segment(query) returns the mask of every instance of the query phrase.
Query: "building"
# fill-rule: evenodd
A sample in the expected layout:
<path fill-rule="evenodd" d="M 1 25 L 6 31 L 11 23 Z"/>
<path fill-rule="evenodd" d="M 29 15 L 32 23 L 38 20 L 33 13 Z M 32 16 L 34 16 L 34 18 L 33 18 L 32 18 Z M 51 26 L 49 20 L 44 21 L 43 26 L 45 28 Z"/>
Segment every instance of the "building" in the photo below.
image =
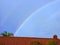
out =
<path fill-rule="evenodd" d="M 53 37 L 54 38 L 40 38 L 28 37 L 5 37 L 1 36 L 0 39 L 0 45 L 37 45 L 38 42 L 38 45 L 39 45 L 39 43 L 43 45 L 46 45 L 49 41 L 53 42 L 53 41 L 57 44 L 55 45 L 60 45 L 60 38 L 59 40 L 55 34 Z"/>

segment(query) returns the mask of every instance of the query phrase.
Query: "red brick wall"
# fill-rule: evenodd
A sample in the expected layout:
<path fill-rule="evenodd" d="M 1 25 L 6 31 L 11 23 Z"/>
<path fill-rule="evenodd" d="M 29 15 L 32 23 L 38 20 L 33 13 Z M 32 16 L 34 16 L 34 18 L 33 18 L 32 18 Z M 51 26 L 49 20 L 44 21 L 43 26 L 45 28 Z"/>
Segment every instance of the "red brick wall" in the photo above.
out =
<path fill-rule="evenodd" d="M 60 40 L 56 39 L 48 38 L 34 38 L 22 37 L 0 37 L 0 45 L 2 44 L 3 45 L 31 45 L 29 44 L 33 41 L 38 41 L 42 43 L 44 45 L 50 40 L 53 40 L 57 42 L 57 45 L 60 45 Z"/>

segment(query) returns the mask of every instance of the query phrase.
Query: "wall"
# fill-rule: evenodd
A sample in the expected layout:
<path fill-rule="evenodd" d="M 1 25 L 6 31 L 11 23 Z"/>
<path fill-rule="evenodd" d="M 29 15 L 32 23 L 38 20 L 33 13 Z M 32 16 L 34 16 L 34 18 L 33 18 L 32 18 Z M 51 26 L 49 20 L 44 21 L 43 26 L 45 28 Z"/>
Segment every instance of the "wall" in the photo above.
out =
<path fill-rule="evenodd" d="M 0 45 L 31 45 L 29 44 L 33 41 L 38 41 L 42 43 L 43 45 L 47 45 L 46 44 L 50 39 L 52 41 L 53 40 L 57 42 L 57 45 L 60 45 L 60 40 L 59 40 L 55 38 L 56 39 L 52 38 L 35 38 L 31 37 L 33 38 L 29 37 L 0 37 Z"/>

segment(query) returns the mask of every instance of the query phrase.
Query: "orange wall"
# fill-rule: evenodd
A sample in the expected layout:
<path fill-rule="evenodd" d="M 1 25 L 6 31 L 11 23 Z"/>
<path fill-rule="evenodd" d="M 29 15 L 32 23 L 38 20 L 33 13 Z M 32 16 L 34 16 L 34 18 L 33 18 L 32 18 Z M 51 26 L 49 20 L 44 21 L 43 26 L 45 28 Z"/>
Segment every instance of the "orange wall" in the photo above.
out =
<path fill-rule="evenodd" d="M 57 45 L 60 45 L 60 40 L 51 38 L 34 38 L 22 37 L 0 37 L 0 44 L 5 45 L 31 45 L 29 44 L 33 41 L 38 41 L 42 43 L 44 45 L 50 40 L 52 40 L 57 41 Z"/>

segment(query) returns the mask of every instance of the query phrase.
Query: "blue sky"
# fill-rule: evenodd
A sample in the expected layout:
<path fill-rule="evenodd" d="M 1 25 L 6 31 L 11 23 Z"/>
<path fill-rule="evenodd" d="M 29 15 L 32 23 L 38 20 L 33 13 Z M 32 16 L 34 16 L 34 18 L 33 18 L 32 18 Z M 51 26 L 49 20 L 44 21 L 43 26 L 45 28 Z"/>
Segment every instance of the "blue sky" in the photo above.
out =
<path fill-rule="evenodd" d="M 60 15 L 59 11 L 60 13 L 60 8 L 59 4 L 60 6 L 60 1 L 58 0 L 0 0 L 0 33 L 6 30 L 6 31 L 11 32 L 15 34 L 15 36 L 28 36 L 41 37 L 50 37 L 55 33 L 59 35 L 60 34 L 59 31 L 60 27 L 59 29 L 60 25 L 59 27 L 60 23 L 59 25 L 60 20 L 59 16 L 60 18 L 59 13 Z M 47 34 L 49 33 L 49 35 L 47 36 L 45 35 Z M 50 31 L 53 33 L 48 32 Z M 39 33 L 42 32 L 42 34 Z M 56 26 L 56 30 L 55 28 Z M 31 36 L 30 34 L 31 32 Z"/>

